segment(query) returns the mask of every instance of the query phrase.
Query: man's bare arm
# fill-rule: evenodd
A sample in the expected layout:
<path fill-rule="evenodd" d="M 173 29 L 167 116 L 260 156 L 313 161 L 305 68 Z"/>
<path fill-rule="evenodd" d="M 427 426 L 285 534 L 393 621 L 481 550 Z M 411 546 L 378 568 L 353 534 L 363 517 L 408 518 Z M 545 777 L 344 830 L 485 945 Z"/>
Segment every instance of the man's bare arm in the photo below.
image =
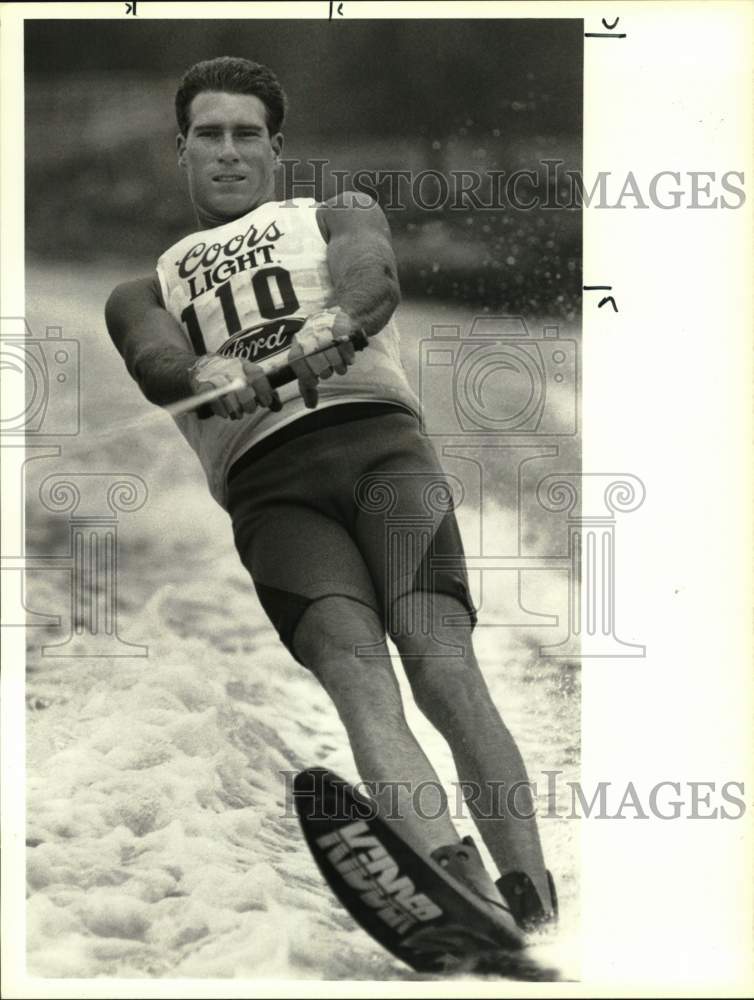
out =
<path fill-rule="evenodd" d="M 401 299 L 395 257 L 392 247 L 389 226 L 379 205 L 369 196 L 353 192 L 346 192 L 325 203 L 320 210 L 320 223 L 328 240 L 327 261 L 335 292 L 335 304 L 341 307 L 352 319 L 355 327 L 363 329 L 369 336 L 376 334 L 386 325 Z"/>
<path fill-rule="evenodd" d="M 107 329 L 128 370 L 148 400 L 162 406 L 190 396 L 194 391 L 190 380 L 189 369 L 197 360 L 196 354 L 189 349 L 183 330 L 162 304 L 156 276 L 127 282 L 117 286 L 108 299 L 105 310 Z"/>
<path fill-rule="evenodd" d="M 245 413 L 253 413 L 259 404 L 279 411 L 282 403 L 260 367 L 244 359 L 223 358 L 215 354 L 199 356 L 189 349 L 183 329 L 165 308 L 156 275 L 152 278 L 139 279 L 117 286 L 109 298 L 105 310 L 107 328 L 131 375 L 139 385 L 146 398 L 157 405 L 165 406 L 211 389 L 221 389 L 229 383 L 244 379 L 249 387 L 225 393 L 210 404 L 212 413 L 223 418 L 238 419 Z"/>

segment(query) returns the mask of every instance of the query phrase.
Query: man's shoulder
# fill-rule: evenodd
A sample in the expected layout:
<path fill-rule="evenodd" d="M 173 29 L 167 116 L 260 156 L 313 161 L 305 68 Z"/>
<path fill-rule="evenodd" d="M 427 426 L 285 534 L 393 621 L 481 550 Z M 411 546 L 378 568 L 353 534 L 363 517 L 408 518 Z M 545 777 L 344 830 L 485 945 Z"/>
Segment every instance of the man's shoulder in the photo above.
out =
<path fill-rule="evenodd" d="M 364 192 L 348 190 L 339 193 L 321 203 L 318 210 L 326 212 L 340 211 L 345 212 L 360 211 L 369 213 L 376 212 L 383 214 L 378 202 L 374 197 Z"/>
<path fill-rule="evenodd" d="M 106 314 L 112 315 L 121 314 L 130 310 L 136 305 L 157 305 L 164 306 L 163 296 L 157 274 L 153 272 L 151 275 L 125 281 L 117 284 L 109 295 L 106 306 Z"/>
<path fill-rule="evenodd" d="M 362 230 L 369 229 L 384 233 L 389 231 L 384 213 L 376 199 L 364 192 L 350 190 L 339 193 L 321 204 L 318 209 L 318 222 L 329 235 L 357 228 Z"/>
<path fill-rule="evenodd" d="M 363 191 L 341 191 L 321 203 L 324 208 L 340 208 L 347 209 L 351 208 L 370 209 L 375 207 L 379 208 L 379 204 L 375 198 Z"/>

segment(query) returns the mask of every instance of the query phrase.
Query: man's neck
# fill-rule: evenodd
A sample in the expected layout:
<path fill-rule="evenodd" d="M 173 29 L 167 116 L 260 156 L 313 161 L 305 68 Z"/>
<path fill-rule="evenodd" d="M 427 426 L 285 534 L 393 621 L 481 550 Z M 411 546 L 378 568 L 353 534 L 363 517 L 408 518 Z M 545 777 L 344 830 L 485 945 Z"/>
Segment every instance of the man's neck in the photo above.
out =
<path fill-rule="evenodd" d="M 231 216 L 224 216 L 216 215 L 195 206 L 195 214 L 199 227 L 203 230 L 215 228 L 225 225 L 245 216 L 254 211 L 263 205 L 275 200 L 272 195 L 269 195 L 237 215 Z"/>

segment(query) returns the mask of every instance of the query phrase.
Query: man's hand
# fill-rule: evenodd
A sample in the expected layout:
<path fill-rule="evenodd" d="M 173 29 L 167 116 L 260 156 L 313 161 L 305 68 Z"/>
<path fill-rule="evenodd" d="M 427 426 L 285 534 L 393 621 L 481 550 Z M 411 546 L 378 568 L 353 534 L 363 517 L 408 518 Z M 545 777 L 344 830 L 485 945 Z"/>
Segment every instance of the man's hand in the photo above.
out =
<path fill-rule="evenodd" d="M 212 389 L 220 388 L 242 378 L 248 387 L 225 394 L 211 402 L 213 413 L 223 418 L 240 419 L 244 413 L 253 413 L 259 405 L 278 412 L 282 407 L 277 391 L 273 390 L 265 373 L 259 366 L 241 358 L 228 358 L 214 354 L 201 356 L 189 371 L 192 390 L 197 395 Z"/>
<path fill-rule="evenodd" d="M 354 324 L 346 312 L 339 308 L 331 308 L 310 316 L 302 328 L 293 338 L 293 343 L 288 352 L 287 361 L 298 378 L 301 395 L 307 408 L 316 408 L 318 401 L 317 383 L 320 379 L 328 379 L 334 372 L 342 376 L 355 361 L 355 349 L 349 338 L 354 331 Z"/>

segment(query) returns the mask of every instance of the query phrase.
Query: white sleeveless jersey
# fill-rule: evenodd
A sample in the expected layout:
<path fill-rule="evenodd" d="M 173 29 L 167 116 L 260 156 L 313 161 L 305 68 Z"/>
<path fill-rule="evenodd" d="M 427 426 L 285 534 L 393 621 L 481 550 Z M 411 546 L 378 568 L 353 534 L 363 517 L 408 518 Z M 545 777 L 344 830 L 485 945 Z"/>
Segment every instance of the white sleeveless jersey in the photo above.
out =
<path fill-rule="evenodd" d="M 310 199 L 295 199 L 281 203 L 269 202 L 228 224 L 189 235 L 162 254 L 156 267 L 166 307 L 183 328 L 188 342 L 197 354 L 213 353 L 255 361 L 285 352 L 308 316 L 334 305 L 334 292 L 326 260 L 327 247 L 316 218 L 318 203 Z M 194 413 L 175 418 L 179 428 L 200 457 L 213 497 L 224 506 L 226 474 L 233 463 L 254 444 L 307 413 L 296 381 L 279 388 L 283 409 L 276 413 L 263 409 L 234 421 L 215 416 L 202 419 Z M 335 375 L 319 384 L 320 407 L 365 400 L 393 402 L 419 414 L 419 403 L 407 380 L 401 363 L 398 331 L 392 321 L 368 343 L 344 376 Z"/>

